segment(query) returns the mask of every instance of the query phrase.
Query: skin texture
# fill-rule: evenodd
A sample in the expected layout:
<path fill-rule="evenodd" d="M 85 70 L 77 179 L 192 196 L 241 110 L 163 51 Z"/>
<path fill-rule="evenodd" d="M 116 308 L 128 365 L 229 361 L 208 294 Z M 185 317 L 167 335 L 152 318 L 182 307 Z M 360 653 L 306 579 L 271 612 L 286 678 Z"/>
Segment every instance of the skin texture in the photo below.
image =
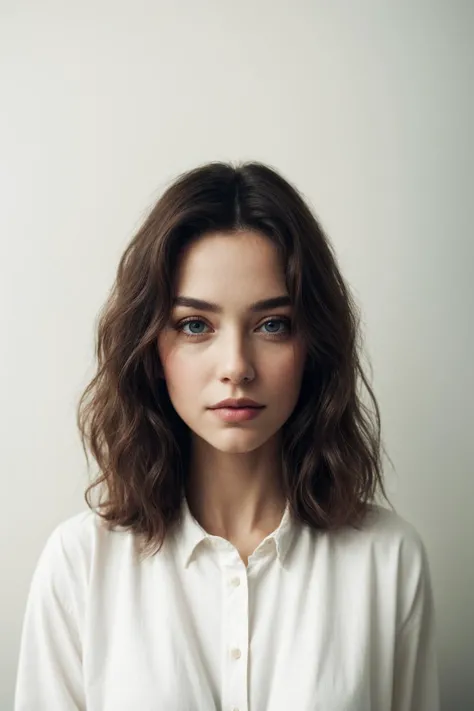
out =
<path fill-rule="evenodd" d="M 221 314 L 180 305 L 174 308 L 169 322 L 158 338 L 158 350 L 170 398 L 176 411 L 192 432 L 192 453 L 187 496 L 191 511 L 209 533 L 222 536 L 237 546 L 245 562 L 260 540 L 278 527 L 286 503 L 281 488 L 280 429 L 291 414 L 298 400 L 306 355 L 305 345 L 291 330 L 291 324 L 277 318 L 292 317 L 292 306 L 279 307 L 253 314 L 248 308 L 256 301 L 288 294 L 282 265 L 275 247 L 266 236 L 253 232 L 228 233 L 210 233 L 189 244 L 182 253 L 177 274 L 175 295 L 193 297 L 218 304 L 222 309 Z M 225 423 L 207 408 L 228 397 L 249 397 L 266 406 L 256 419 L 239 423 Z M 179 331 L 179 323 L 190 317 L 197 319 L 184 324 Z"/>

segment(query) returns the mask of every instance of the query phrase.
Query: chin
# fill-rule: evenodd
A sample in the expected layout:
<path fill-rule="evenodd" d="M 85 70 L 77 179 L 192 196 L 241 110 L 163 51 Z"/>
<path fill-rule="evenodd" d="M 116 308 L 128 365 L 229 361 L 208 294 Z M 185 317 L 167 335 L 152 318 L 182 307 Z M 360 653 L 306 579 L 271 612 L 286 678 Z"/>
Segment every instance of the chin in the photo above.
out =
<path fill-rule="evenodd" d="M 235 454 L 244 454 L 255 450 L 262 446 L 268 441 L 268 437 L 263 438 L 255 436 L 255 432 L 252 437 L 250 433 L 233 432 L 229 432 L 227 437 L 223 438 L 206 440 L 213 448 L 224 453 Z"/>
<path fill-rule="evenodd" d="M 222 453 L 231 454 L 241 454 L 243 455 L 255 450 L 261 445 L 254 446 L 234 445 L 235 446 L 230 445 L 226 447 L 220 446 L 215 446 L 213 445 L 215 449 Z"/>

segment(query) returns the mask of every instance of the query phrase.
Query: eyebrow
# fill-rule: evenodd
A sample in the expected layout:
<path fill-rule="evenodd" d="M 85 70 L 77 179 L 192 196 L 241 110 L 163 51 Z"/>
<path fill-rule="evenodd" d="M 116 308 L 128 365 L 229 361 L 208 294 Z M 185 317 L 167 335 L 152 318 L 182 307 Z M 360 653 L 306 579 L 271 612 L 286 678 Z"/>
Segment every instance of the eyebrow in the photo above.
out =
<path fill-rule="evenodd" d="M 217 304 L 186 296 L 178 296 L 173 301 L 173 307 L 180 306 L 189 307 L 204 311 L 208 311 L 218 313 L 222 313 L 223 309 Z M 287 295 L 280 296 L 258 301 L 249 306 L 249 311 L 254 312 L 259 312 L 279 307 L 287 306 L 291 306 L 291 298 Z"/>

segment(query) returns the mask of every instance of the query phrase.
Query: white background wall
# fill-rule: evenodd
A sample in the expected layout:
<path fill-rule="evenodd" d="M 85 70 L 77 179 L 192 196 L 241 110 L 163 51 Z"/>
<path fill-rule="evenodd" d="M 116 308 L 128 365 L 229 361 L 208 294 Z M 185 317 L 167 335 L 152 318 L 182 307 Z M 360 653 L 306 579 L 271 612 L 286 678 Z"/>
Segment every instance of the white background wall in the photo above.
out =
<path fill-rule="evenodd" d="M 474 540 L 472 443 L 474 259 L 472 227 L 473 177 L 473 3 L 450 0 L 252 0 L 112 0 L 50 1 L 0 0 L 1 144 L 0 226 L 1 460 L 0 709 L 11 709 L 23 611 L 32 571 L 48 534 L 56 524 L 85 507 L 86 464 L 76 431 L 74 407 L 93 370 L 94 320 L 112 283 L 120 254 L 158 195 L 177 173 L 210 159 L 262 160 L 274 166 L 303 191 L 335 244 L 342 268 L 364 312 L 367 350 L 373 366 L 373 382 L 381 408 L 386 443 L 396 471 L 387 468 L 389 492 L 396 509 L 419 529 L 429 552 L 437 612 L 442 691 L 446 711 L 474 709 L 473 663 L 474 655 Z"/>

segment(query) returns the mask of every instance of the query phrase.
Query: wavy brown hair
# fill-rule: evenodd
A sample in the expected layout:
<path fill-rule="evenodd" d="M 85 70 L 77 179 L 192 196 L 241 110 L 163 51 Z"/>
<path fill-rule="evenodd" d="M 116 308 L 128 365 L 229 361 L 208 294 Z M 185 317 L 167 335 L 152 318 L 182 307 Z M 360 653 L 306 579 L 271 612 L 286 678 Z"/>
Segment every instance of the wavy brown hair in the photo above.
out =
<path fill-rule="evenodd" d="M 233 163 L 211 162 L 179 175 L 162 194 L 121 257 L 113 287 L 99 315 L 96 345 L 98 371 L 83 393 L 77 407 L 77 422 L 88 463 L 87 446 L 100 467 L 97 478 L 86 488 L 85 499 L 91 509 L 90 492 L 98 485 L 105 496 L 96 509 L 110 530 L 119 525 L 133 531 L 141 542 L 142 555 L 159 551 L 171 527 L 179 520 L 190 458 L 190 431 L 172 407 L 157 349 L 157 336 L 170 319 L 178 261 L 183 248 L 192 240 L 215 231 L 229 235 L 238 230 L 255 230 L 272 240 L 284 263 L 287 287 L 294 310 L 294 328 L 303 334 L 308 350 L 299 399 L 282 432 L 282 465 L 286 495 L 294 517 L 316 529 L 334 529 L 347 524 L 358 528 L 379 489 L 388 502 L 382 479 L 380 411 L 361 363 L 360 313 L 339 270 L 334 250 L 301 193 L 272 168 L 259 162 Z M 363 386 L 373 408 L 362 403 Z"/>

